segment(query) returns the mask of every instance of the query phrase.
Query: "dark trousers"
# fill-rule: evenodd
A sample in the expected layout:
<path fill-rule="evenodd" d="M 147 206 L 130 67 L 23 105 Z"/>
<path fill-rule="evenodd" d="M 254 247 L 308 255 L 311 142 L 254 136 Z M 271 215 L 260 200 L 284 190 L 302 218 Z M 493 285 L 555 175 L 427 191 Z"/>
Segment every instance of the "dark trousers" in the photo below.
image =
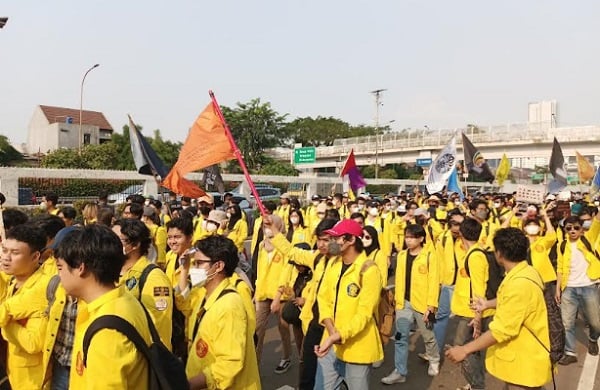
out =
<path fill-rule="evenodd" d="M 306 335 L 304 336 L 302 357 L 303 361 L 303 368 L 300 377 L 299 390 L 314 390 L 315 379 L 317 368 L 317 357 L 314 352 L 314 346 L 320 344 L 324 332 L 324 328 L 318 324 L 314 319 L 308 327 Z"/>

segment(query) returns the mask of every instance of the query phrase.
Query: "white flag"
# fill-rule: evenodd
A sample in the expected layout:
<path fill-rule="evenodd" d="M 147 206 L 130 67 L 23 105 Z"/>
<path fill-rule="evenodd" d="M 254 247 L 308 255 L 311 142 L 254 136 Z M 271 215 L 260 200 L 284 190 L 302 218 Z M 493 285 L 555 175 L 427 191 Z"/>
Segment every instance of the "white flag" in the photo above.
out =
<path fill-rule="evenodd" d="M 442 191 L 448 180 L 448 179 L 456 165 L 456 141 L 454 135 L 449 142 L 440 152 L 431 166 L 428 174 L 426 187 L 429 194 L 431 194 Z"/>

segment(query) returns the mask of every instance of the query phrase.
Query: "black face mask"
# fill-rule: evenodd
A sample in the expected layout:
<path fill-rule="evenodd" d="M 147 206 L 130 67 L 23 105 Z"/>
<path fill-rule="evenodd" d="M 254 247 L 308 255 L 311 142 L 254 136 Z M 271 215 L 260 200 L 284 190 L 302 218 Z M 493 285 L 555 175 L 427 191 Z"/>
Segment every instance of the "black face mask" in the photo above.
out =
<path fill-rule="evenodd" d="M 210 207 L 206 206 L 200 206 L 200 211 L 201 215 L 208 215 L 210 213 L 211 209 Z"/>

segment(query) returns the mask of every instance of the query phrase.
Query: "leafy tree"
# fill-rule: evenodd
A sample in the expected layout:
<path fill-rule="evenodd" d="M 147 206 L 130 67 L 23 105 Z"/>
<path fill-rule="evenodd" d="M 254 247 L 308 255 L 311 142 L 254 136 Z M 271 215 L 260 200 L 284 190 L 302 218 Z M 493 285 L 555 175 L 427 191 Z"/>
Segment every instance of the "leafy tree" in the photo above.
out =
<path fill-rule="evenodd" d="M 260 162 L 260 159 L 266 149 L 279 146 L 285 145 L 290 143 L 289 133 L 286 130 L 284 122 L 286 115 L 280 115 L 272 109 L 270 103 L 261 103 L 260 99 L 256 98 L 247 103 L 237 103 L 235 108 L 222 107 L 223 113 L 230 127 L 233 136 L 238 146 L 249 169 L 255 169 Z"/>
<path fill-rule="evenodd" d="M 150 144 L 153 149 L 162 160 L 167 167 L 172 167 L 176 162 L 179 156 L 179 153 L 182 146 L 182 142 L 177 142 L 167 141 L 163 140 L 160 130 L 156 129 L 154 132 L 154 138 L 150 139 L 147 138 Z"/>
<path fill-rule="evenodd" d="M 320 116 L 315 119 L 310 117 L 298 118 L 286 125 L 287 128 L 293 138 L 295 143 L 300 143 L 304 146 L 330 146 L 336 138 L 340 138 L 345 134 L 350 134 L 351 128 L 349 124 L 339 119 L 331 117 L 322 117 Z"/>
<path fill-rule="evenodd" d="M 115 144 L 118 152 L 116 165 L 115 169 L 124 170 L 135 170 L 136 168 L 132 157 L 129 130 L 129 125 L 123 125 L 123 134 L 113 133 L 111 140 L 111 143 Z M 154 130 L 154 138 L 145 137 L 153 149 L 165 164 L 168 168 L 174 165 L 178 158 L 180 149 L 182 144 L 179 142 L 166 141 L 162 138 L 160 130 Z M 141 126 L 137 125 L 138 129 L 142 130 Z"/>
<path fill-rule="evenodd" d="M 88 167 L 83 158 L 83 155 L 79 155 L 78 150 L 76 149 L 68 149 L 64 148 L 55 150 L 45 155 L 42 159 L 40 165 L 45 168 L 74 169 L 87 169 Z"/>
<path fill-rule="evenodd" d="M 294 166 L 288 162 L 283 162 L 277 161 L 269 157 L 264 157 L 262 162 L 260 171 L 258 173 L 262 175 L 267 175 L 290 176 L 294 176 L 298 175 L 298 170 L 296 170 Z"/>
<path fill-rule="evenodd" d="M 19 162 L 23 160 L 23 155 L 14 148 L 9 142 L 8 138 L 4 135 L 0 135 L 0 165 L 4 166 L 12 164 Z"/>
<path fill-rule="evenodd" d="M 115 144 L 111 142 L 107 142 L 99 145 L 87 145 L 82 151 L 82 158 L 89 169 L 115 169 L 116 164 L 119 152 Z"/>

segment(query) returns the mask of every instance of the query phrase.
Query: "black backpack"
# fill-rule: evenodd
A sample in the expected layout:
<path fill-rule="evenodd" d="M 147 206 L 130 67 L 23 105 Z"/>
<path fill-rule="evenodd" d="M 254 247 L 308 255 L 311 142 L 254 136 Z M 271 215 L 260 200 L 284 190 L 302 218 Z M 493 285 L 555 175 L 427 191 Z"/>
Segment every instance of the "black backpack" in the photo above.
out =
<path fill-rule="evenodd" d="M 102 329 L 114 329 L 126 336 L 135 345 L 137 350 L 144 355 L 148 362 L 149 384 L 147 389 L 154 390 L 176 390 L 189 388 L 189 384 L 187 379 L 183 362 L 177 357 L 163 344 L 150 316 L 144 306 L 140 303 L 146 316 L 148 325 L 152 338 L 152 343 L 149 347 L 136 329 L 127 320 L 115 315 L 104 315 L 95 319 L 86 330 L 83 341 L 83 364 L 86 365 L 87 361 L 87 353 L 92 339 L 95 334 Z"/>
<path fill-rule="evenodd" d="M 487 300 L 491 300 L 495 298 L 499 287 L 504 277 L 504 271 L 497 262 L 495 256 L 494 252 L 487 250 L 488 248 L 485 250 L 479 248 L 475 248 L 470 252 L 465 259 L 464 265 L 466 273 L 470 277 L 469 265 L 468 261 L 471 254 L 475 252 L 481 252 L 485 255 L 488 265 L 488 279 L 486 288 L 485 297 Z M 471 287 L 471 296 L 473 296 L 472 289 L 472 284 Z"/>
<path fill-rule="evenodd" d="M 592 248 L 592 246 L 587 238 L 583 235 L 580 238 L 585 247 L 588 251 L 596 256 L 596 258 L 600 260 L 600 255 L 596 250 Z M 566 247 L 567 241 L 565 238 L 560 244 L 560 253 L 564 255 Z"/>

